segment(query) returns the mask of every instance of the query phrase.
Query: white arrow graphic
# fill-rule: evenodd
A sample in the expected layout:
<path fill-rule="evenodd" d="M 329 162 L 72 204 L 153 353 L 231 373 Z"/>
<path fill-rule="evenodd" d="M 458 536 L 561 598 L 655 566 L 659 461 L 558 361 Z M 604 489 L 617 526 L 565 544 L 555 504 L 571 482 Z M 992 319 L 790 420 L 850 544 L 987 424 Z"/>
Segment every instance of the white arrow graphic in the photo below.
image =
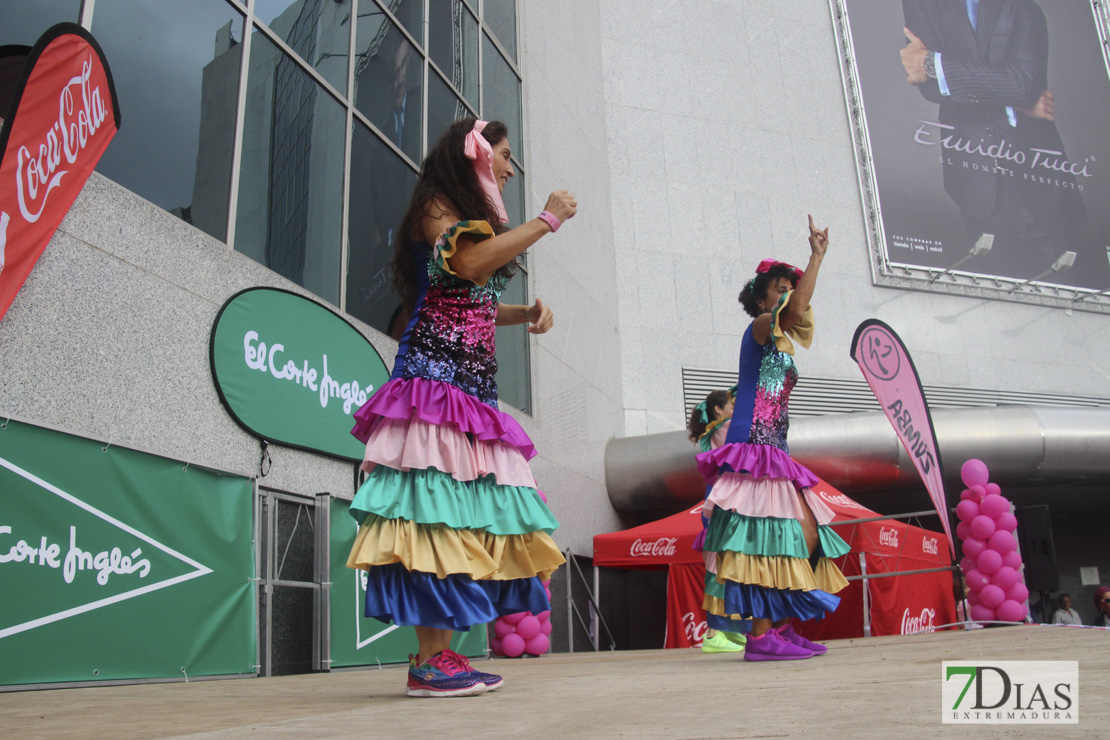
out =
<path fill-rule="evenodd" d="M 195 569 L 188 573 L 126 592 L 0 630 L 0 639 L 11 635 L 129 599 L 212 573 L 212 569 L 162 544 L 143 533 L 69 494 L 5 459 L 0 457 L 0 466 L 40 487 L 85 510 L 108 523 L 146 542 Z"/>

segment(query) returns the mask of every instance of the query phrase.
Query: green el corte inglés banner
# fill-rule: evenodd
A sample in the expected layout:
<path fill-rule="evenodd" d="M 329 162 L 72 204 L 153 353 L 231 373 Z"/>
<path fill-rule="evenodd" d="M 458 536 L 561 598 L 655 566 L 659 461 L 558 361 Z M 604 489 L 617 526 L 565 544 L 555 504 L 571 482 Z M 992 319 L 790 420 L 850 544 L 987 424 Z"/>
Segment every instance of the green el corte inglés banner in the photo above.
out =
<path fill-rule="evenodd" d="M 358 527 L 348 512 L 350 501 L 332 498 L 330 510 L 330 571 L 332 583 L 330 589 L 330 647 L 332 668 L 406 662 L 408 654 L 416 652 L 417 641 L 413 627 L 399 627 L 364 616 L 365 586 L 366 571 L 349 569 L 346 564 Z M 467 632 L 455 632 L 450 643 L 453 650 L 469 657 L 486 655 L 487 637 L 485 625 L 475 625 Z"/>
<path fill-rule="evenodd" d="M 352 415 L 388 378 L 389 373 L 376 349 L 351 324 L 324 306 L 289 291 L 266 288 L 252 288 L 240 292 L 227 301 L 218 314 L 212 330 L 210 352 L 213 375 L 222 401 L 234 419 L 255 437 L 289 446 L 316 451 L 339 458 L 362 461 L 365 446 L 351 435 Z"/>
<path fill-rule="evenodd" d="M 10 420 L 0 427 L 0 685 L 165 678 L 256 673 L 257 656 L 252 513 L 252 483 L 249 478 L 215 472 L 177 461 Z"/>

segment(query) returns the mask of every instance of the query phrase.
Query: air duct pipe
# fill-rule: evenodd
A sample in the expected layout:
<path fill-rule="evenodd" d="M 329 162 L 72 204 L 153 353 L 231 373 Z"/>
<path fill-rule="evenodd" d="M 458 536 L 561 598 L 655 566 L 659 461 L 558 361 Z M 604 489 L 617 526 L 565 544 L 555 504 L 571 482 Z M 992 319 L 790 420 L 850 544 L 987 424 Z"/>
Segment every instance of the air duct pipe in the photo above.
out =
<path fill-rule="evenodd" d="M 960 464 L 971 457 L 983 460 L 991 471 L 991 480 L 1005 486 L 1081 482 L 1089 484 L 1110 484 L 1110 409 L 1010 406 L 932 411 L 941 459 L 946 472 L 946 485 L 963 487 L 959 479 Z M 792 456 L 834 486 L 849 491 L 878 491 L 922 486 L 912 462 L 883 412 L 863 412 L 799 418 L 792 420 L 789 439 Z M 605 453 L 607 493 L 615 510 L 627 512 L 674 509 L 701 500 L 705 487 L 693 459 L 697 451 L 683 430 L 666 433 L 610 440 Z"/>

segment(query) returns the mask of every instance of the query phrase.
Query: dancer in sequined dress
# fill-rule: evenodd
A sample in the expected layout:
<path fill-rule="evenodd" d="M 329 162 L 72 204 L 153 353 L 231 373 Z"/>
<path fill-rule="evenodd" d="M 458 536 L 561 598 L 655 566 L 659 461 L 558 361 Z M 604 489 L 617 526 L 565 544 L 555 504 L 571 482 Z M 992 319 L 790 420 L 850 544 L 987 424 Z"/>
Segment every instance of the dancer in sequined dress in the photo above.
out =
<path fill-rule="evenodd" d="M 455 122 L 428 153 L 395 242 L 394 285 L 410 314 L 391 377 L 355 415 L 354 435 L 367 444 L 362 469 L 368 473 L 349 510 L 360 526 L 347 566 L 367 571 L 365 616 L 416 628 L 419 650 L 411 657 L 406 692 L 415 697 L 465 696 L 498 689 L 502 677 L 478 671 L 449 647 L 453 632 L 521 611 L 541 612 L 550 609 L 543 583 L 564 560 L 550 536 L 558 524 L 536 490 L 528 462 L 536 450 L 518 422 L 497 408 L 495 325 L 530 323 L 529 332 L 542 333 L 552 327 L 552 312 L 538 300 L 531 307 L 501 304 L 498 299 L 519 255 L 576 213 L 576 199 L 565 190 L 552 193 L 541 216 L 509 230 L 501 193 L 513 171 L 505 124 L 470 119 Z"/>
<path fill-rule="evenodd" d="M 706 590 L 705 609 L 717 615 L 739 614 L 752 617 L 752 627 L 745 649 L 745 661 L 802 659 L 825 653 L 826 648 L 803 638 L 786 622 L 791 616 L 805 621 L 835 610 L 840 601 L 834 594 L 848 583 L 831 559 L 848 553 L 850 547 L 828 526 L 834 515 L 809 489 L 818 479 L 789 456 L 787 441 L 789 395 L 798 377 L 793 361 L 794 341 L 808 348 L 813 337 L 813 314 L 809 304 L 828 243 L 828 229 L 817 230 L 810 216 L 810 258 L 806 271 L 769 259 L 763 261 L 739 297 L 745 309 L 754 319 L 743 335 L 735 407 L 723 446 L 698 455 L 699 470 L 712 486 L 704 506 L 710 518 L 703 549 L 715 555 L 718 591 Z"/>

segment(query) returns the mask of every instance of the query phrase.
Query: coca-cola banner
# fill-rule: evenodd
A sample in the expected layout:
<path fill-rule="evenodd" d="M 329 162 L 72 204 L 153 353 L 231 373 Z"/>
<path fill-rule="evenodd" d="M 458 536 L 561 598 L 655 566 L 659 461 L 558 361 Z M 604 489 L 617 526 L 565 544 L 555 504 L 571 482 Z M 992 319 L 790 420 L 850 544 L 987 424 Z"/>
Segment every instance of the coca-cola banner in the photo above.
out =
<path fill-rule="evenodd" d="M 859 325 L 853 338 L 850 353 L 859 366 L 866 380 L 916 467 L 936 508 L 948 539 L 950 553 L 954 558 L 955 552 L 946 501 L 940 457 L 932 422 L 918 375 L 909 354 L 900 338 L 888 325 L 876 319 L 869 319 Z"/>
<path fill-rule="evenodd" d="M 700 646 L 707 629 L 707 617 L 702 605 L 704 598 L 705 566 L 700 563 L 670 565 L 668 573 L 667 625 L 664 648 L 684 648 Z"/>
<path fill-rule="evenodd" d="M 20 76 L 0 134 L 0 316 L 2 318 L 119 127 L 120 112 L 111 74 L 101 49 L 89 33 L 76 24 L 62 23 L 49 28 L 33 47 Z"/>
<path fill-rule="evenodd" d="M 594 553 L 595 563 L 602 566 L 624 568 L 647 568 L 678 564 L 702 563 L 702 553 L 693 549 L 693 543 L 702 530 L 701 514 L 703 505 L 699 503 L 669 517 L 622 531 L 595 535 L 594 540 Z"/>

